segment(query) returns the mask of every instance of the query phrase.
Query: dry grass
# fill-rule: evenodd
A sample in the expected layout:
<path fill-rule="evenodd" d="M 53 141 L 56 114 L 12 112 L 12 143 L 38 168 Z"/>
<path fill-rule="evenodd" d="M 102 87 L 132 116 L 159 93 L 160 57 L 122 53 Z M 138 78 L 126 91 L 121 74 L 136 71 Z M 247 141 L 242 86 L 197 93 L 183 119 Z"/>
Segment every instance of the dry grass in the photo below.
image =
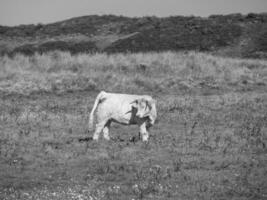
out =
<path fill-rule="evenodd" d="M 199 87 L 211 89 L 219 89 L 232 90 L 233 88 L 247 88 L 253 84 L 264 87 L 267 83 L 267 62 L 260 60 L 249 60 L 231 59 L 223 58 L 201 53 L 177 53 L 171 52 L 159 53 L 117 54 L 113 55 L 101 54 L 87 55 L 89 54 L 70 55 L 69 53 L 57 52 L 53 52 L 42 55 L 36 54 L 30 57 L 19 55 L 14 56 L 13 58 L 5 57 L 0 57 L 0 90 L 5 92 L 27 94 L 40 91 L 51 92 L 60 92 L 82 90 L 98 90 L 140 92 L 147 91 L 160 92 L 164 91 L 171 92 L 178 92 L 186 90 L 192 90 Z"/>
<path fill-rule="evenodd" d="M 229 59 L 191 52 L 187 54 L 170 52 L 143 54 L 123 54 L 109 55 L 103 54 L 71 56 L 67 53 L 56 52 L 45 55 L 36 55 L 32 57 L 18 56 L 13 58 L 1 57 L 0 107 L 0 199 L 154 199 L 263 199 L 267 198 L 266 166 L 267 122 L 266 61 Z M 112 141 L 108 142 L 102 140 L 98 143 L 88 140 L 80 140 L 76 137 L 86 134 L 88 114 L 97 93 L 101 89 L 120 92 L 149 93 L 156 97 L 158 104 L 159 122 L 151 130 L 151 137 L 148 145 L 132 139 L 137 136 L 136 127 L 126 127 L 114 125 L 111 130 Z"/>

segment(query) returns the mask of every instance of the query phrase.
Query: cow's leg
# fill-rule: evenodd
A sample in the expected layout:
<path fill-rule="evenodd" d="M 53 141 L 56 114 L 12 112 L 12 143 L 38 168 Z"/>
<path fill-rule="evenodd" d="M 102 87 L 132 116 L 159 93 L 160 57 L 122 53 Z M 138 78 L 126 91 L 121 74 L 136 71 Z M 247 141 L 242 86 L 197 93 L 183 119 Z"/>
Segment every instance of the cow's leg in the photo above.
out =
<path fill-rule="evenodd" d="M 146 123 L 145 122 L 141 124 L 140 127 L 140 132 L 142 137 L 142 141 L 148 141 L 149 134 L 148 134 L 146 126 Z"/>
<path fill-rule="evenodd" d="M 111 121 L 109 120 L 104 127 L 103 131 L 103 135 L 106 140 L 110 140 L 109 132 Z"/>
<path fill-rule="evenodd" d="M 93 140 L 98 140 L 99 139 L 99 135 L 102 131 L 107 121 L 102 121 L 96 124 L 96 126 L 95 131 L 93 136 Z"/>

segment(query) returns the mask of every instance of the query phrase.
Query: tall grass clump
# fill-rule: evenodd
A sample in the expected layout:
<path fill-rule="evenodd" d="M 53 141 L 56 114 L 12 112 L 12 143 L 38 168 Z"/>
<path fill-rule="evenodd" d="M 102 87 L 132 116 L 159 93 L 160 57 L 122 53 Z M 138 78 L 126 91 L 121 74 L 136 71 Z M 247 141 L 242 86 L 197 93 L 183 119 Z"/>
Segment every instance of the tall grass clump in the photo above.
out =
<path fill-rule="evenodd" d="M 80 90 L 102 90 L 122 92 L 126 91 L 135 92 L 172 92 L 177 93 L 184 90 L 193 90 L 205 87 L 208 88 L 230 88 L 227 86 L 252 84 L 264 86 L 267 84 L 267 61 L 261 60 L 233 59 L 213 56 L 209 54 L 192 52 L 186 53 L 182 52 L 142 53 L 129 53 L 107 54 L 103 53 L 70 55 L 72 54 L 65 52 L 56 51 L 43 54 L 35 53 L 32 57 L 18 54 L 12 57 L 4 56 L 0 57 L 0 90 L 12 93 L 29 93 L 41 91 L 52 92 L 62 92 Z"/>

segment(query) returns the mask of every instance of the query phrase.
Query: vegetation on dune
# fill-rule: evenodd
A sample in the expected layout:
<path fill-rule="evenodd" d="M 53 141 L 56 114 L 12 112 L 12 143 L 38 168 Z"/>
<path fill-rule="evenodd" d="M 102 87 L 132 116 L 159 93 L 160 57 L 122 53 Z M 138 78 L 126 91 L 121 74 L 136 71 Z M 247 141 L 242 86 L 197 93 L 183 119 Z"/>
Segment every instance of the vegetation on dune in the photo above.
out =
<path fill-rule="evenodd" d="M 69 52 L 72 54 L 76 54 L 80 52 L 89 53 L 96 52 L 97 50 L 97 48 L 93 42 L 87 42 L 73 43 L 62 41 L 53 41 L 55 42 L 50 41 L 48 42 L 46 42 L 39 45 L 30 44 L 26 44 L 15 48 L 11 53 L 8 54 L 11 56 L 13 56 L 18 53 L 21 54 L 28 56 L 34 55 L 36 52 L 40 54 L 46 53 L 52 51 L 62 51 Z"/>
<path fill-rule="evenodd" d="M 266 88 L 267 80 L 267 61 L 257 60 L 234 59 L 218 57 L 207 54 L 191 52 L 187 53 L 177 53 L 173 52 L 157 53 L 117 54 L 109 55 L 104 53 L 71 55 L 70 53 L 56 51 L 45 54 L 35 54 L 32 56 L 16 55 L 12 58 L 6 56 L 0 57 L 0 90 L 3 92 L 27 94 L 34 92 L 62 92 L 79 90 L 98 91 L 102 90 L 122 92 L 128 91 L 134 93 L 138 92 L 167 93 L 201 92 L 206 93 L 220 91 L 237 91 L 257 89 L 262 89 Z"/>
<path fill-rule="evenodd" d="M 267 14 L 251 14 L 245 15 L 238 14 L 226 15 L 213 15 L 207 18 L 195 17 L 172 16 L 163 18 L 153 17 L 131 18 L 120 16 L 107 15 L 101 16 L 87 16 L 75 18 L 51 24 L 24 25 L 13 27 L 0 26 L 0 53 L 5 54 L 12 55 L 16 53 L 22 53 L 28 55 L 37 52 L 41 53 L 49 51 L 58 50 L 69 51 L 74 54 L 78 53 L 95 51 L 112 53 L 119 52 L 139 52 L 160 51 L 173 50 L 171 51 L 192 50 L 215 52 L 221 55 L 239 57 L 266 58 L 266 32 Z M 104 47 L 97 45 L 100 43 L 105 43 Z M 81 35 L 85 40 L 80 40 Z M 72 38 L 70 42 L 68 38 Z"/>

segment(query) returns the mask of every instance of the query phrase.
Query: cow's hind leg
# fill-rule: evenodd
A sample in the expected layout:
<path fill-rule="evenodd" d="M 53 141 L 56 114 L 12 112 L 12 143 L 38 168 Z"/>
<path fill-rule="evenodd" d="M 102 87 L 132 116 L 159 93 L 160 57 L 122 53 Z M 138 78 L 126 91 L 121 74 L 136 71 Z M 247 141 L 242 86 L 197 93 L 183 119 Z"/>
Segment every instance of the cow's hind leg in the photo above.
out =
<path fill-rule="evenodd" d="M 102 131 L 103 130 L 105 125 L 106 125 L 107 122 L 105 121 L 103 121 L 96 124 L 96 126 L 95 131 L 93 136 L 93 140 L 98 140 L 99 139 L 99 135 Z"/>
<path fill-rule="evenodd" d="M 103 135 L 106 140 L 110 140 L 109 132 L 111 121 L 109 120 L 105 125 L 103 131 Z"/>

